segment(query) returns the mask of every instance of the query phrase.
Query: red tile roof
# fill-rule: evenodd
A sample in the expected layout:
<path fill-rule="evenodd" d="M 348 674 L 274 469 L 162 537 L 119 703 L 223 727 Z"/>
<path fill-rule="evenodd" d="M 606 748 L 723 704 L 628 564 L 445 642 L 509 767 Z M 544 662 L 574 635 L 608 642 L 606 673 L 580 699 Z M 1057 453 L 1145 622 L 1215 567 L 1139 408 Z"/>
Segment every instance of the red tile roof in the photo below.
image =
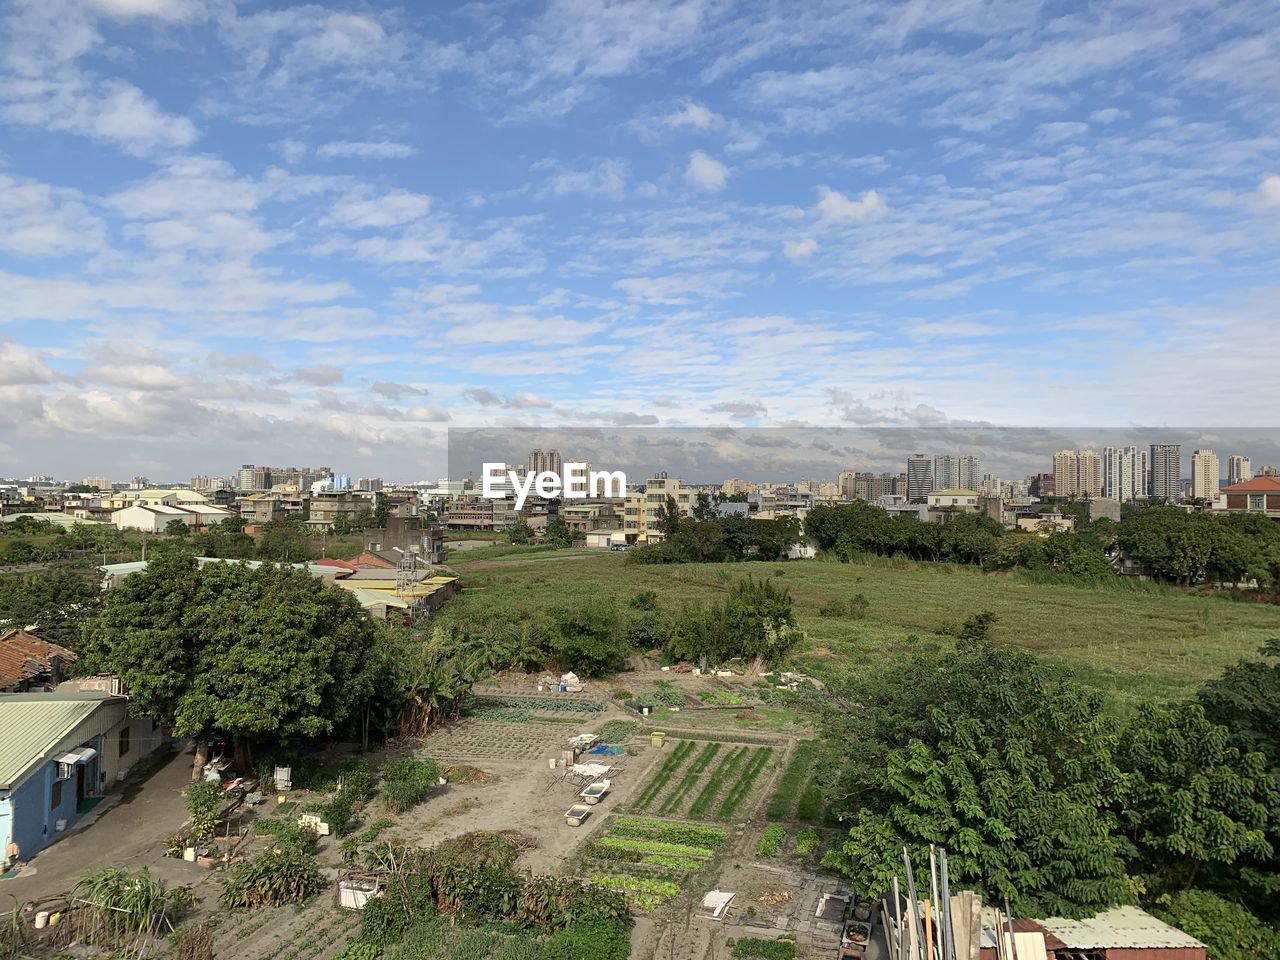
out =
<path fill-rule="evenodd" d="M 1270 476 L 1258 476 L 1250 480 L 1222 488 L 1222 492 L 1237 493 L 1251 492 L 1256 493 L 1268 492 L 1275 493 L 1280 493 L 1280 477 Z"/>
<path fill-rule="evenodd" d="M 11 686 L 52 671 L 51 659 L 60 658 L 68 662 L 77 659 L 74 652 L 56 644 L 51 643 L 23 630 L 13 629 L 0 634 L 0 685 Z"/>

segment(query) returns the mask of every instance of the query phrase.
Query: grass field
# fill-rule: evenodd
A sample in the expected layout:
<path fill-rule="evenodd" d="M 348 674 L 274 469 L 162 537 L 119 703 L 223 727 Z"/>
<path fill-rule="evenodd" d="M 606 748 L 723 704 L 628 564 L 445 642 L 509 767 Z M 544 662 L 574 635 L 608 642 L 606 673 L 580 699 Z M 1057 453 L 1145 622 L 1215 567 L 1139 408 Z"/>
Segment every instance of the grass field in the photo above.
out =
<path fill-rule="evenodd" d="M 1119 707 L 1137 698 L 1179 698 L 1235 660 L 1254 654 L 1265 639 L 1280 634 L 1280 608 L 1265 604 L 1190 595 L 1169 586 L 1123 581 L 1100 587 L 1035 584 L 1017 575 L 990 575 L 973 568 L 875 558 L 860 564 L 804 562 L 655 566 L 625 564 L 623 554 L 536 553 L 524 558 L 511 553 L 498 560 L 453 563 L 464 579 L 464 593 L 444 610 L 447 620 L 516 622 L 540 608 L 613 599 L 620 609 L 638 591 L 653 590 L 664 608 L 720 598 L 740 576 L 772 577 L 790 590 L 808 642 L 799 662 L 815 672 L 856 671 L 868 660 L 946 642 L 949 632 L 974 613 L 990 609 L 1000 618 L 992 633 L 998 642 L 1043 654 L 1075 667 L 1082 679 L 1111 696 Z M 847 600 L 860 592 L 870 603 L 865 619 L 819 616 L 819 608 L 835 599 Z"/>

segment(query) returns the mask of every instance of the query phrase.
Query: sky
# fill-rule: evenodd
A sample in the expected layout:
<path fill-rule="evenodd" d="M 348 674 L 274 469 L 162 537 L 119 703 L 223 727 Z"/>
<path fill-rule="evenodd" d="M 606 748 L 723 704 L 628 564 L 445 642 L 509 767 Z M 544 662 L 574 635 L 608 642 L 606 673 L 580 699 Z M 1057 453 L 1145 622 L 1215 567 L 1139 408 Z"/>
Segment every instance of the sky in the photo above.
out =
<path fill-rule="evenodd" d="M 344 473 L 412 480 L 442 476 L 450 427 L 828 427 L 1268 425 L 1280 385 L 1280 6 L 1269 0 L 1074 3 L 1015 0 L 732 2 L 721 0 L 554 0 L 536 3 L 277 3 L 222 0 L 10 0 L 0 5 L 0 475 L 224 476 L 243 463 L 330 464 Z"/>

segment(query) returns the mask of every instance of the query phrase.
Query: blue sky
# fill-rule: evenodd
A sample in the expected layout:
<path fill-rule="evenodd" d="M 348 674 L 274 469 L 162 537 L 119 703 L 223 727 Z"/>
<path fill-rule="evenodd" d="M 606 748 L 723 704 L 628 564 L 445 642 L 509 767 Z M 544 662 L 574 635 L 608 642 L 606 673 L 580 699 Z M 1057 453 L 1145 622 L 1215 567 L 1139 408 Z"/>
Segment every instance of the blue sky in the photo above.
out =
<path fill-rule="evenodd" d="M 230 472 L 239 462 L 315 462 L 406 479 L 438 475 L 449 426 L 732 426 L 1266 424 L 1280 360 L 1280 5 L 1253 0 L 1084 3 L 959 0 L 847 3 L 568 0 L 527 4 L 235 3 L 228 0 L 17 0 L 0 12 L 0 472 L 174 476 Z"/>

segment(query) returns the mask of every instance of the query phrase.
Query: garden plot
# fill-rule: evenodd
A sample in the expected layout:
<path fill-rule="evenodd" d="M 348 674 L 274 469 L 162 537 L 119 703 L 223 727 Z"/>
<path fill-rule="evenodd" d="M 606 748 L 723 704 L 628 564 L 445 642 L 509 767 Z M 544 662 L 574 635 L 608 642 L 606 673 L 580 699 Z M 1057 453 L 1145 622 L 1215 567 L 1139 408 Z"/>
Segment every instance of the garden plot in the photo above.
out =
<path fill-rule="evenodd" d="M 439 731 L 423 741 L 421 752 L 427 756 L 448 760 L 535 760 L 555 755 L 566 743 L 565 727 L 553 724 L 491 722 L 480 720 L 469 720 L 446 731 Z"/>
<path fill-rule="evenodd" d="M 358 931 L 360 916 L 356 912 L 335 908 L 330 897 L 323 895 L 314 899 L 304 908 L 285 907 L 267 908 L 219 915 L 221 920 L 215 932 L 215 956 L 249 958 L 253 960 L 310 960 L 332 956 L 340 951 L 348 938 Z"/>
<path fill-rule="evenodd" d="M 649 813 L 664 817 L 732 821 L 737 817 L 760 780 L 774 753 L 774 747 L 731 742 L 679 740 L 633 800 L 631 810 L 637 813 Z"/>
<path fill-rule="evenodd" d="M 648 911 L 679 895 L 693 875 L 709 866 L 727 840 L 728 834 L 724 828 L 710 825 L 681 823 L 650 818 L 624 816 L 611 818 L 601 833 L 580 848 L 577 859 L 587 878 L 594 884 L 625 893 L 630 904 L 638 909 Z"/>

